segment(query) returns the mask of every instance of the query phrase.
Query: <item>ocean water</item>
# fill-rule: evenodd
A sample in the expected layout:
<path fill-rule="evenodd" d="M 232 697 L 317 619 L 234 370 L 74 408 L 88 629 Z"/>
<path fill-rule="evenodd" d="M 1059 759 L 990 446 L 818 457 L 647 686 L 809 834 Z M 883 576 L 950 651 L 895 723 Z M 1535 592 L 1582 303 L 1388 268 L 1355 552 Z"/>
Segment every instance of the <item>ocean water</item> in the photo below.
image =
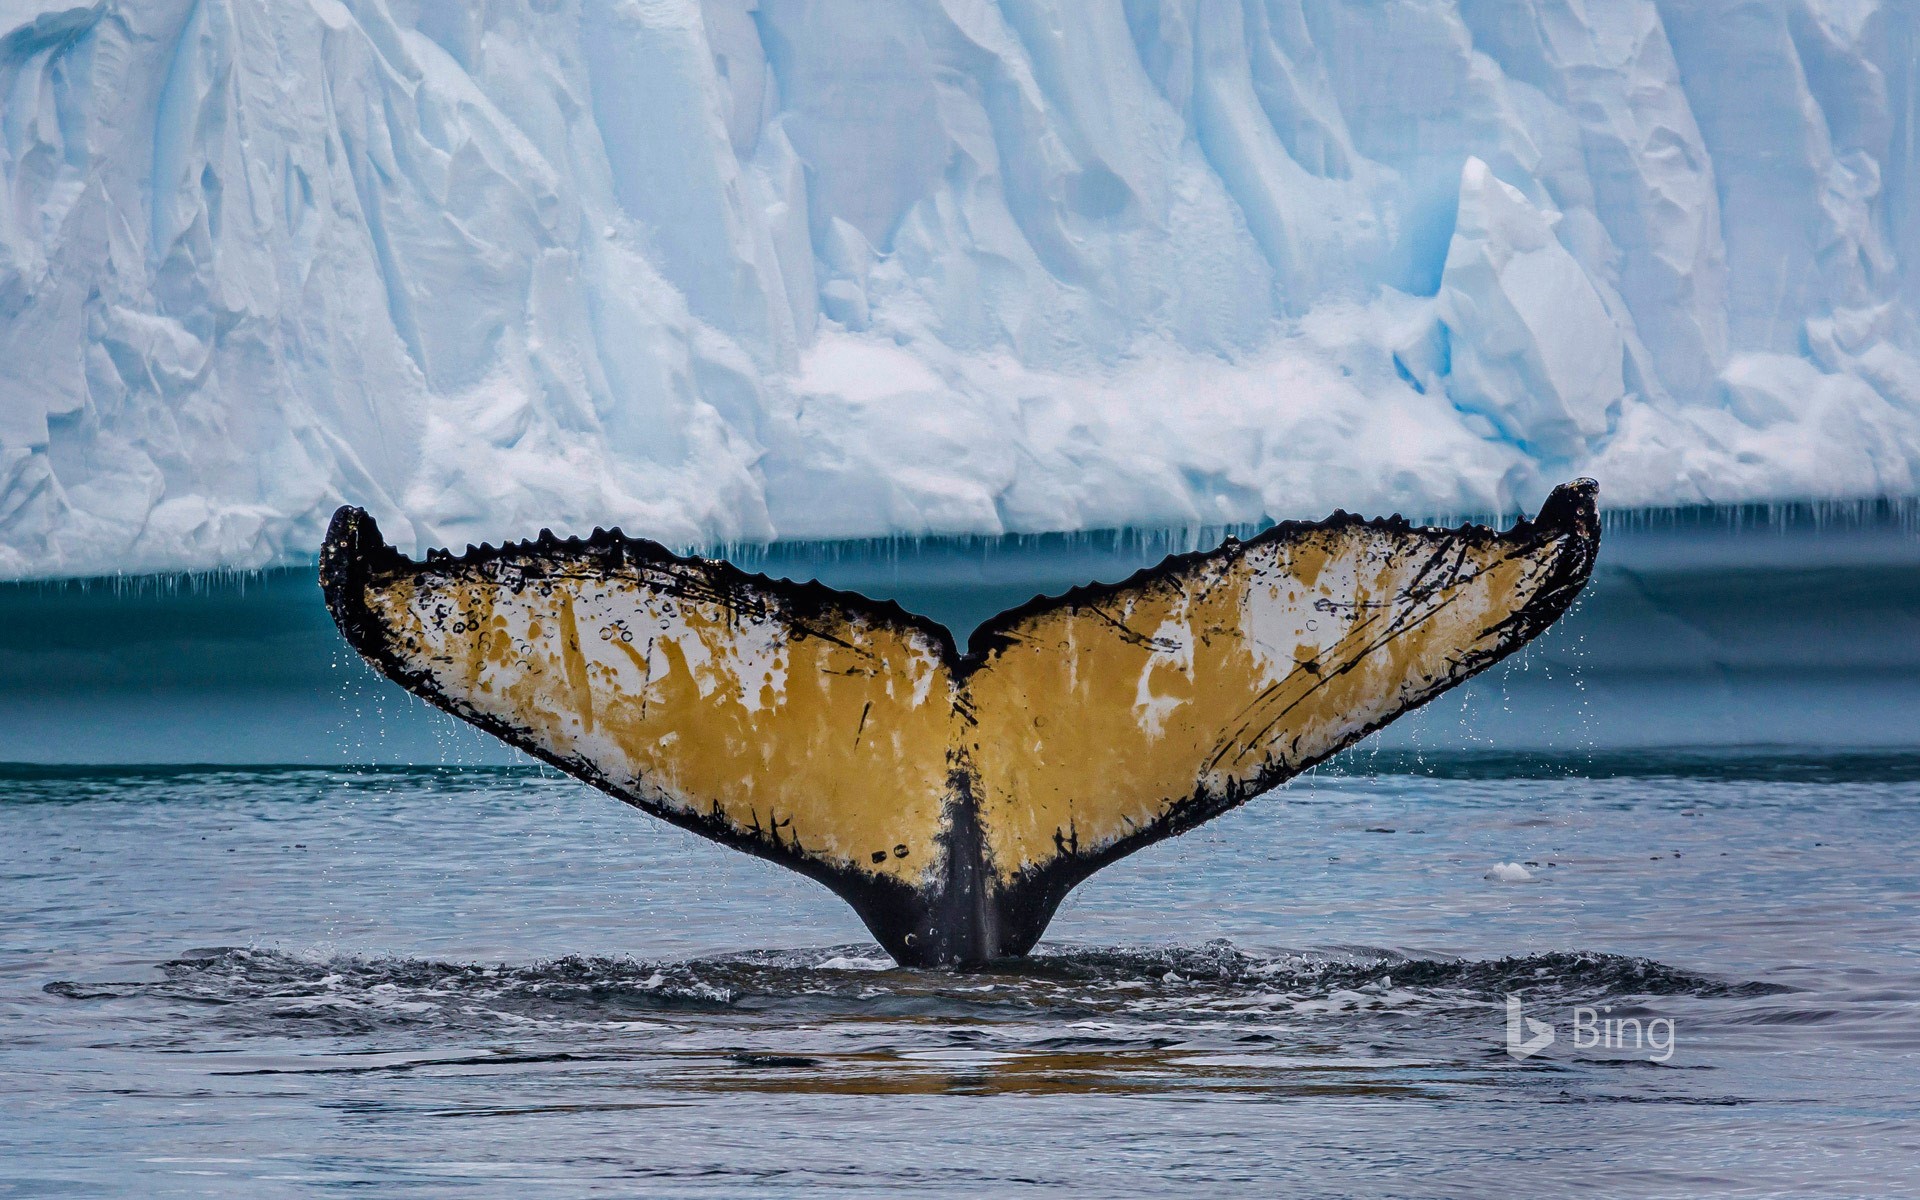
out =
<path fill-rule="evenodd" d="M 1518 1193 L 1887 1195 L 1920 1179 L 1919 758 L 1899 752 L 1836 756 L 1630 753 L 1559 760 L 1359 754 L 1103 872 L 1072 896 L 1033 960 L 970 973 L 900 970 L 882 957 L 846 908 L 813 883 L 653 821 L 571 781 L 534 769 L 14 768 L 0 781 L 0 955 L 0 1195 L 265 1196 L 799 1193 L 1189 1195 Z M 1506 1051 L 1507 997 L 1556 1030 L 1554 1044 L 1522 1060 Z M 1625 1017 L 1640 1022 L 1641 1046 L 1583 1044 Z"/>
<path fill-rule="evenodd" d="M 1310 776 L 1100 873 L 1071 897 L 1032 960 L 971 973 L 897 970 L 838 899 L 797 875 L 706 843 L 516 757 L 371 676 L 334 634 L 307 569 L 240 577 L 0 586 L 0 893 L 0 1196 L 582 1195 L 899 1194 L 1238 1195 L 1311 1194 L 1883 1195 L 1914 1191 L 1920 1148 L 1920 536 L 1900 512 L 1680 513 L 1613 523 L 1587 597 L 1537 644 Z M 1117 578 L 1177 547 L 1149 538 L 1081 538 L 774 548 L 748 565 L 891 597 L 964 631 L 999 608 L 1091 578 Z M 1554 1042 L 1525 1058 L 1508 1052 L 1509 1000 L 1520 1045 L 1545 1022 Z"/>

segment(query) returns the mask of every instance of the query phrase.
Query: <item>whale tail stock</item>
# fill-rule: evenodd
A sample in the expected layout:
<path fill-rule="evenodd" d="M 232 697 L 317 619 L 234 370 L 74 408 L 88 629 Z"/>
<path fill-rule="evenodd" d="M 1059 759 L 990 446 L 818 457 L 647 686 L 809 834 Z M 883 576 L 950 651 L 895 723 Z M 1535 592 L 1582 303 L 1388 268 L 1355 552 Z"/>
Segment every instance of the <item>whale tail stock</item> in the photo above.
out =
<path fill-rule="evenodd" d="M 334 515 L 320 558 L 327 607 L 350 643 L 383 673 L 435 705 L 648 813 L 820 880 L 849 902 L 887 952 L 908 965 L 975 963 L 1028 952 L 1069 890 L 1106 863 L 1195 826 L 1281 783 L 1510 654 L 1562 616 L 1590 575 L 1600 539 L 1594 482 L 1558 487 L 1537 516 L 1500 533 L 1479 526 L 1439 529 L 1337 513 L 1322 523 L 1287 523 L 1209 552 L 1175 556 L 1124 581 L 1037 599 L 988 620 L 961 653 L 944 627 L 890 604 L 812 584 L 770 579 L 608 531 L 408 559 L 386 544 L 368 513 L 348 506 Z"/>

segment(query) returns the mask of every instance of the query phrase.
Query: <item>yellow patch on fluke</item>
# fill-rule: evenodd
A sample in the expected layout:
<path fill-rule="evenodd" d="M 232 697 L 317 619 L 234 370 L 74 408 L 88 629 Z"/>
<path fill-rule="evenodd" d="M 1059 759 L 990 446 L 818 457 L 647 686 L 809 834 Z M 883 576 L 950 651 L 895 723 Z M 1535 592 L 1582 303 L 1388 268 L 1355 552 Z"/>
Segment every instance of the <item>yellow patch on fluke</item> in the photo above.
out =
<path fill-rule="evenodd" d="M 416 563 L 387 548 L 364 512 L 342 509 L 321 558 L 329 605 L 350 641 L 384 672 L 433 702 L 644 810 L 819 878 L 848 899 L 889 951 L 906 962 L 972 961 L 1027 951 L 1068 889 L 1107 861 L 1199 823 L 1269 788 L 1510 653 L 1561 615 L 1588 577 L 1599 538 L 1593 486 L 1586 481 L 1559 489 L 1538 518 L 1500 535 L 1476 526 L 1447 531 L 1342 516 L 1171 560 L 1124 583 L 1032 603 L 987 622 L 963 657 L 940 626 L 859 596 L 759 577 L 612 534 L 584 541 L 543 540 Z"/>

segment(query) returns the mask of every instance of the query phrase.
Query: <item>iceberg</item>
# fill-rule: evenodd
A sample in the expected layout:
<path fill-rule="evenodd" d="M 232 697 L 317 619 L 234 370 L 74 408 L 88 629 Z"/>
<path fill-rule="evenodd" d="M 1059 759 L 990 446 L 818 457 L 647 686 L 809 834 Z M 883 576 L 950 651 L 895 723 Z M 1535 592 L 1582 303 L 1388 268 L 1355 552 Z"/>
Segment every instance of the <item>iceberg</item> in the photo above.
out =
<path fill-rule="evenodd" d="M 1426 515 L 1519 512 L 1562 477 L 1594 475 L 1611 507 L 1910 497 L 1920 490 L 1920 162 L 1913 151 L 1920 10 L 1891 0 L 1539 0 L 1240 0 L 703 0 L 0 0 L 0 578 L 257 567 L 311 559 L 336 506 L 364 505 L 404 550 L 613 526 L 689 548 L 821 539 L 1239 526 L 1345 508 Z"/>

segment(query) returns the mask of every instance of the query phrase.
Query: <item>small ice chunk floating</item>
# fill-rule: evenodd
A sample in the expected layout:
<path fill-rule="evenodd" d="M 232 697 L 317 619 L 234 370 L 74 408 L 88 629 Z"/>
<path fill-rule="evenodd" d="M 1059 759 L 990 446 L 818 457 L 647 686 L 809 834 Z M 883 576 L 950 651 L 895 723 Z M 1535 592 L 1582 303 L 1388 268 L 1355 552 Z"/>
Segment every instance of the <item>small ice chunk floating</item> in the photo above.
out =
<path fill-rule="evenodd" d="M 1474 524 L 1447 530 L 1337 513 L 1321 523 L 1282 523 L 1252 539 L 1169 559 L 1118 584 L 1082 587 L 1003 612 L 976 630 L 963 654 L 938 623 L 857 594 L 754 575 L 612 531 L 408 558 L 386 544 L 366 511 L 346 506 L 333 517 L 319 564 L 327 605 L 347 640 L 385 675 L 439 707 L 647 813 L 818 879 L 847 901 L 891 956 L 906 965 L 974 964 L 1029 952 L 1069 890 L 1103 866 L 1245 803 L 1507 656 L 1560 618 L 1589 578 L 1600 540 L 1595 483 L 1585 479 L 1556 488 L 1537 516 L 1501 533 Z"/>

